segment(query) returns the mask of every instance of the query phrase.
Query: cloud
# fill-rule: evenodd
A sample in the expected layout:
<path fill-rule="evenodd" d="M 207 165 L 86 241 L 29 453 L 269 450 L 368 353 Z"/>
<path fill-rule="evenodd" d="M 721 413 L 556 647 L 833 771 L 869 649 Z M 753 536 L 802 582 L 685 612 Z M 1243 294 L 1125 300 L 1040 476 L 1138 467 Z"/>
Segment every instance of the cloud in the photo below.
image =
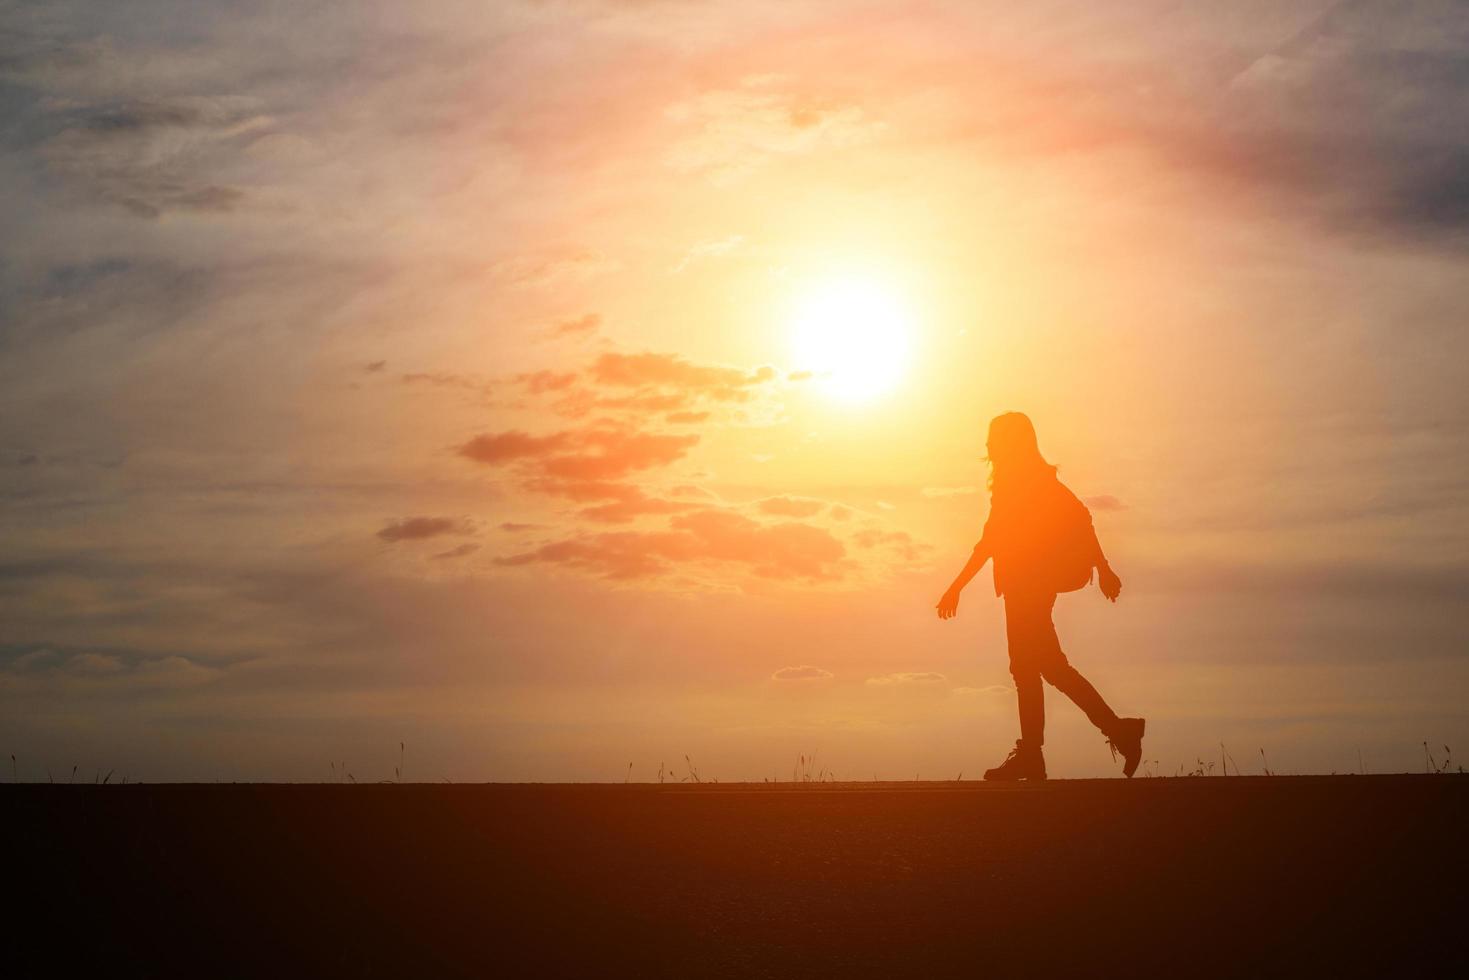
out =
<path fill-rule="evenodd" d="M 528 473 L 548 479 L 549 483 L 533 483 L 529 486 L 562 487 L 617 480 L 634 473 L 667 465 L 680 459 L 700 440 L 698 435 L 677 435 L 641 432 L 626 426 L 595 425 L 537 437 L 518 430 L 477 436 L 457 448 L 459 455 L 476 462 L 492 465 L 520 464 Z"/>
<path fill-rule="evenodd" d="M 583 419 L 597 411 L 636 427 L 654 415 L 663 415 L 668 423 L 685 424 L 704 422 L 714 417 L 711 408 L 719 408 L 727 421 L 766 421 L 774 410 L 757 400 L 772 389 L 778 375 L 772 367 L 762 366 L 748 370 L 718 365 L 699 364 L 674 354 L 658 352 L 605 352 L 576 370 L 541 370 L 516 374 L 504 382 L 518 387 L 530 398 L 547 398 L 546 408 L 566 419 Z M 460 377 L 450 372 L 442 377 L 449 379 Z"/>
<path fill-rule="evenodd" d="M 450 388 L 484 389 L 485 383 L 469 375 L 455 372 L 412 372 L 401 375 L 401 381 L 406 384 L 421 384 L 435 387 Z"/>
<path fill-rule="evenodd" d="M 775 380 L 774 368 L 764 366 L 748 372 L 733 368 L 699 365 L 673 354 L 648 352 L 633 354 L 609 352 L 598 357 L 587 371 L 591 379 L 599 384 L 618 387 L 670 387 L 694 394 L 702 394 L 717 400 L 740 400 L 750 397 L 743 389 Z"/>
<path fill-rule="evenodd" d="M 591 451 L 548 456 L 541 463 L 541 470 L 549 476 L 582 480 L 606 480 L 619 478 L 634 472 L 665 466 L 682 458 L 700 440 L 698 435 L 674 435 L 599 429 L 590 429 L 579 434 L 578 445 Z"/>
<path fill-rule="evenodd" d="M 901 672 L 867 678 L 865 682 L 866 686 L 879 687 L 928 687 L 947 684 L 947 677 L 941 673 L 931 672 Z"/>
<path fill-rule="evenodd" d="M 620 268 L 620 263 L 597 250 L 579 245 L 563 245 L 544 248 L 509 257 L 494 264 L 491 269 L 492 273 L 513 285 L 526 288 L 541 288 L 588 279 L 615 271 Z"/>
<path fill-rule="evenodd" d="M 542 529 L 544 525 L 534 523 L 505 521 L 499 524 L 498 529 L 504 532 L 511 533 L 517 533 L 529 530 Z"/>
<path fill-rule="evenodd" d="M 1469 36 L 1469 11 L 1455 5 L 1420 3 L 1397 6 L 1337 3 L 1285 42 L 1261 54 L 1227 83 L 1207 121 L 1214 141 L 1245 141 L 1233 154 L 1219 153 L 1255 180 L 1274 182 L 1331 221 L 1347 228 L 1373 227 L 1427 236 L 1458 235 L 1469 229 L 1469 142 L 1463 127 L 1462 93 L 1469 74 L 1463 55 Z M 1382 31 L 1383 16 L 1392 16 L 1395 26 L 1389 37 Z"/>
<path fill-rule="evenodd" d="M 997 684 L 977 687 L 969 686 L 956 686 L 951 689 L 951 693 L 958 696 L 1014 695 L 1015 688 L 1005 685 Z"/>
<path fill-rule="evenodd" d="M 729 184 L 778 159 L 852 146 L 873 140 L 886 128 L 882 122 L 872 119 L 861 106 L 818 95 L 788 91 L 782 87 L 787 80 L 777 75 L 747 76 L 737 87 L 714 89 L 667 107 L 664 115 L 684 132 L 681 138 L 674 143 L 666 162 L 675 172 L 704 174 L 715 184 Z"/>
<path fill-rule="evenodd" d="M 825 501 L 809 498 L 779 496 L 760 500 L 756 506 L 759 511 L 766 514 L 802 518 L 813 516 L 822 510 L 826 505 Z"/>
<path fill-rule="evenodd" d="M 770 679 L 778 681 L 804 681 L 823 680 L 832 678 L 835 674 L 822 668 L 810 665 L 784 667 L 773 672 Z"/>
<path fill-rule="evenodd" d="M 84 674 L 112 674 L 124 670 L 124 664 L 117 657 L 94 653 L 84 653 L 72 656 L 67 663 L 68 670 Z"/>
<path fill-rule="evenodd" d="M 1108 511 L 1117 511 L 1127 509 L 1127 505 L 1114 496 L 1105 494 L 1083 498 L 1084 505 L 1093 510 Z"/>
<path fill-rule="evenodd" d="M 609 500 L 631 501 L 643 494 L 640 488 L 632 484 L 600 480 L 569 480 L 540 478 L 529 480 L 522 487 L 528 491 L 563 497 L 578 502 Z"/>
<path fill-rule="evenodd" d="M 547 456 L 575 443 L 575 434 L 568 432 L 555 433 L 547 436 L 533 436 L 517 429 L 499 433 L 476 436 L 458 448 L 458 454 L 474 461 L 492 465 L 498 465 L 522 459 L 534 459 Z"/>
<path fill-rule="evenodd" d="M 556 338 L 566 337 L 585 338 L 595 333 L 602 323 L 602 317 L 595 313 L 588 313 L 581 316 L 560 321 L 549 330 L 549 336 Z"/>
<path fill-rule="evenodd" d="M 562 391 L 570 387 L 577 379 L 576 372 L 557 372 L 549 370 L 539 370 L 534 372 L 522 373 L 515 376 L 514 382 L 521 385 L 528 393 L 536 395 L 554 391 Z"/>
<path fill-rule="evenodd" d="M 729 255 L 741 247 L 744 241 L 742 235 L 732 235 L 727 238 L 698 243 L 691 247 L 671 270 L 675 274 L 682 272 L 692 264 L 701 260 Z"/>
<path fill-rule="evenodd" d="M 473 533 L 472 528 L 466 521 L 460 518 L 438 517 L 412 517 L 391 522 L 376 533 L 377 537 L 384 541 L 394 543 L 402 541 L 421 540 L 444 535 Z"/>
<path fill-rule="evenodd" d="M 920 492 L 924 497 L 933 498 L 942 498 L 956 496 L 965 496 L 979 493 L 979 488 L 971 485 L 953 487 L 924 487 Z"/>
<path fill-rule="evenodd" d="M 582 371 L 543 370 L 515 375 L 511 381 L 533 396 L 557 393 L 551 409 L 566 417 L 579 418 L 596 409 L 626 414 L 604 419 L 580 428 L 537 436 L 518 430 L 482 434 L 458 446 L 459 456 L 490 465 L 517 465 L 529 475 L 565 481 L 610 481 L 675 462 L 700 440 L 698 435 L 642 431 L 642 420 L 651 412 L 665 413 L 666 421 L 687 424 L 707 421 L 712 413 L 688 408 L 700 398 L 723 403 L 747 403 L 754 389 L 775 379 L 774 369 L 765 366 L 750 371 L 698 364 L 674 355 L 647 352 L 638 354 L 603 353 Z M 457 383 L 460 375 L 424 376 L 442 384 Z M 624 394 L 610 395 L 596 389 L 622 390 Z M 590 386 L 577 386 L 583 378 Z"/>
<path fill-rule="evenodd" d="M 717 495 L 705 488 L 696 485 L 688 484 L 682 484 L 673 487 L 669 492 L 670 496 L 681 497 L 696 497 L 708 499 L 718 499 Z"/>
<path fill-rule="evenodd" d="M 561 564 L 612 579 L 646 579 L 670 574 L 677 566 L 708 564 L 729 567 L 770 579 L 835 580 L 843 574 L 839 563 L 846 553 L 843 544 L 823 529 L 791 521 L 766 526 L 737 513 L 710 509 L 673 516 L 667 530 L 608 532 L 578 536 L 543 545 L 535 550 L 495 559 L 503 566 L 521 566 L 536 563 Z"/>
<path fill-rule="evenodd" d="M 430 559 L 437 560 L 450 560 L 465 557 L 479 550 L 480 545 L 475 543 L 465 543 L 449 550 L 432 555 Z"/>
<path fill-rule="evenodd" d="M 375 360 L 364 365 L 363 369 L 365 373 L 376 373 L 381 372 L 387 365 L 387 360 Z"/>
<path fill-rule="evenodd" d="M 918 561 L 923 551 L 928 549 L 927 545 L 916 541 L 910 534 L 904 531 L 887 531 L 869 528 L 858 531 L 852 535 L 852 541 L 859 548 L 868 549 L 884 546 L 898 553 L 905 561 Z"/>
<path fill-rule="evenodd" d="M 225 213 L 235 210 L 248 198 L 243 189 L 221 183 L 212 175 L 225 171 L 227 159 L 273 121 L 261 112 L 260 100 L 246 96 L 163 95 L 127 98 L 55 99 L 40 102 L 38 126 L 49 131 L 35 151 L 50 174 L 83 197 L 120 208 L 137 217 L 152 219 L 169 212 Z"/>
<path fill-rule="evenodd" d="M 206 665 L 179 654 L 142 653 L 124 650 L 105 653 L 90 651 L 60 651 L 42 648 L 13 657 L 8 664 L 0 662 L 0 688 L 16 695 L 43 695 L 76 699 L 111 695 L 129 699 L 130 706 L 136 707 L 136 697 L 152 692 L 163 693 L 202 685 L 224 676 L 223 667 Z"/>
<path fill-rule="evenodd" d="M 646 496 L 641 489 L 632 486 L 631 491 L 615 501 L 581 509 L 578 514 L 587 519 L 603 523 L 627 523 L 643 516 L 673 514 L 708 506 L 702 502 L 670 500 Z"/>

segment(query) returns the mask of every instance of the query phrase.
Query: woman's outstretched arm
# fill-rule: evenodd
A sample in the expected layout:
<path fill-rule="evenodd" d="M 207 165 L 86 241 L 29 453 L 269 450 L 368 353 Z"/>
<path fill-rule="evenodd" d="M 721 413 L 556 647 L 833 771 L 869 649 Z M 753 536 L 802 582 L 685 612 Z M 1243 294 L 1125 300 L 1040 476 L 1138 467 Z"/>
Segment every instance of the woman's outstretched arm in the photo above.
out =
<path fill-rule="evenodd" d="M 940 619 L 946 619 L 956 617 L 960 593 L 964 588 L 982 568 L 990 557 L 989 549 L 983 539 L 975 547 L 968 561 L 936 605 L 937 612 Z"/>

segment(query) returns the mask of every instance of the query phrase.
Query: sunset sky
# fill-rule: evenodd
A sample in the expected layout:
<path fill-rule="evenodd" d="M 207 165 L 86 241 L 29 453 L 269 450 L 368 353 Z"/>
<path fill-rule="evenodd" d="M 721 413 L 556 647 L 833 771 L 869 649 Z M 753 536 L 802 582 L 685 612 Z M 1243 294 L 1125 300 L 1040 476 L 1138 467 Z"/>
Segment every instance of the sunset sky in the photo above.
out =
<path fill-rule="evenodd" d="M 1161 776 L 1228 752 L 1247 771 L 1357 771 L 1422 769 L 1424 741 L 1469 749 L 1469 10 L 1456 3 L 744 3 L 0 3 L 0 749 L 24 780 L 112 770 L 138 780 L 329 779 L 343 762 L 359 781 L 392 778 L 403 742 L 408 780 L 615 780 L 656 780 L 659 765 L 711 779 L 787 778 L 801 753 L 843 778 L 972 778 L 1001 759 L 1018 733 L 999 604 L 985 570 L 947 623 L 932 608 L 977 539 L 987 510 L 984 427 L 1000 411 L 1028 412 L 1063 480 L 1088 503 L 1124 591 L 1115 607 L 1093 589 L 1059 600 L 1062 646 L 1120 712 L 1149 718 L 1145 756 Z M 1118 767 L 1081 713 L 1048 689 L 1051 776 L 1113 776 Z"/>

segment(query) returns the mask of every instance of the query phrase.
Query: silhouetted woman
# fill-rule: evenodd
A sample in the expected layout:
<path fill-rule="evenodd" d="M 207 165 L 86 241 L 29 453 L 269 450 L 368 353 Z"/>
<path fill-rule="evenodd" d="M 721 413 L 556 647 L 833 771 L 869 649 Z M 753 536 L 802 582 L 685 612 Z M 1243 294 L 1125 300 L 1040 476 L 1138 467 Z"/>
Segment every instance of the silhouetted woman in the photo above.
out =
<path fill-rule="evenodd" d="M 987 443 L 990 472 L 991 508 L 981 538 L 965 566 L 936 605 L 940 619 L 955 617 L 961 591 L 990 558 L 994 560 L 995 595 L 1004 597 L 1010 668 L 1017 691 L 1021 736 L 1004 763 L 985 772 L 986 780 L 1046 779 L 1042 750 L 1044 722 L 1043 678 L 1074 701 L 1105 736 L 1114 754 L 1123 755 L 1125 776 L 1132 777 L 1140 760 L 1144 718 L 1119 718 L 1090 683 L 1069 662 L 1062 650 L 1051 617 L 1058 592 L 1077 590 L 1090 582 L 1095 568 L 1101 593 L 1115 603 L 1122 585 L 1104 557 L 1087 508 L 1057 479 L 1056 469 L 1041 456 L 1033 424 L 1025 414 L 1011 412 L 996 417 L 990 424 Z"/>

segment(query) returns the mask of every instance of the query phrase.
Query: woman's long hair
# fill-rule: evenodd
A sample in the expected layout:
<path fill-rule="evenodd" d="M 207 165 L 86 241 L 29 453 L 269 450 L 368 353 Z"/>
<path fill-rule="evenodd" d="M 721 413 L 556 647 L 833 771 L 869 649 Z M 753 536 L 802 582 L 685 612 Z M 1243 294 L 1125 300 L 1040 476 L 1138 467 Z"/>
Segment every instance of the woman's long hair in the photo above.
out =
<path fill-rule="evenodd" d="M 1040 453 L 1035 429 L 1030 419 L 1024 413 L 1008 412 L 995 417 L 990 424 L 987 441 L 988 458 L 991 468 L 987 484 L 992 494 L 1006 495 L 1033 485 L 1039 480 L 1055 475 L 1056 467 L 1048 463 Z"/>

